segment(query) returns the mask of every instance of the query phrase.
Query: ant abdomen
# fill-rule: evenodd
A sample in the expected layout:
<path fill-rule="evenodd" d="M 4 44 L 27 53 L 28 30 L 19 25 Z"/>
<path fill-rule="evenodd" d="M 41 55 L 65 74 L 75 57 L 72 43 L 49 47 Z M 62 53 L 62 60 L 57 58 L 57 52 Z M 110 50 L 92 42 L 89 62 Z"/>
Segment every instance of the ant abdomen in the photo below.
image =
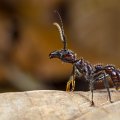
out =
<path fill-rule="evenodd" d="M 114 86 L 115 86 L 116 90 L 119 90 L 120 88 L 120 70 L 116 69 L 115 67 L 111 65 L 112 66 L 105 66 L 104 68 L 105 72 L 109 75 L 112 81 Z"/>

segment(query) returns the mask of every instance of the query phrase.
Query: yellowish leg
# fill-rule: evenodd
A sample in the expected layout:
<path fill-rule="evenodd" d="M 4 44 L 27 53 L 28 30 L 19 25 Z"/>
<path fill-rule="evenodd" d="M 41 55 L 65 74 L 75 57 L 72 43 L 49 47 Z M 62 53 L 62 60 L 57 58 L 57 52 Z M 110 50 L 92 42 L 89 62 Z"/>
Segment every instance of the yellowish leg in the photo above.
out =
<path fill-rule="evenodd" d="M 66 90 L 67 91 L 74 91 L 75 87 L 75 81 L 73 76 L 72 75 L 67 83 Z M 70 85 L 72 85 L 72 88 L 70 88 Z"/>

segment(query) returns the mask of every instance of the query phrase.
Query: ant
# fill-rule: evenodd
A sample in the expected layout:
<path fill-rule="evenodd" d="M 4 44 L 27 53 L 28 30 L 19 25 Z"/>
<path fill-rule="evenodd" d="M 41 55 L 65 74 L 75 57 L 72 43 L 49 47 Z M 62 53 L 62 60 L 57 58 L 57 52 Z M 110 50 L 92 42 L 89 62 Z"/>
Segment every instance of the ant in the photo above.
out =
<path fill-rule="evenodd" d="M 93 95 L 94 86 L 96 82 L 103 81 L 104 83 L 105 88 L 107 89 L 109 102 L 112 103 L 111 98 L 111 94 L 110 94 L 108 78 L 110 78 L 111 79 L 114 86 L 115 86 L 116 90 L 119 90 L 120 88 L 120 70 L 114 67 L 116 66 L 112 65 L 106 65 L 104 66 L 100 64 L 96 65 L 93 65 L 89 63 L 89 62 L 82 58 L 81 59 L 77 59 L 76 54 L 72 51 L 68 49 L 67 48 L 67 44 L 66 37 L 64 31 L 62 19 L 58 11 L 55 11 L 57 14 L 59 18 L 61 24 L 59 24 L 56 22 L 52 24 L 54 25 L 58 28 L 60 35 L 62 41 L 64 46 L 63 45 L 63 49 L 54 51 L 49 54 L 49 58 L 57 58 L 64 62 L 69 63 L 71 63 L 73 66 L 72 72 L 70 78 L 68 82 L 67 81 L 66 91 L 74 91 L 75 87 L 75 81 L 76 77 L 82 78 L 80 77 L 82 77 L 87 81 L 89 82 L 89 88 L 91 92 L 91 106 L 95 105 L 94 104 Z"/>

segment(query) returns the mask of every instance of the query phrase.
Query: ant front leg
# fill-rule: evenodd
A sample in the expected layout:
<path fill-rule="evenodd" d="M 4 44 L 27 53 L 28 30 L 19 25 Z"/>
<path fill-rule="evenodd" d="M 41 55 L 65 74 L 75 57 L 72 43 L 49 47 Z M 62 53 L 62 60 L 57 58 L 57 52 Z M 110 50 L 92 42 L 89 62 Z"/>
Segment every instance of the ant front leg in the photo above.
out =
<path fill-rule="evenodd" d="M 66 91 L 74 91 L 75 87 L 75 66 L 73 66 L 73 68 L 72 73 L 68 82 L 67 83 L 66 87 Z M 72 85 L 72 89 L 71 87 Z"/>
<path fill-rule="evenodd" d="M 74 75 L 72 75 L 67 83 L 66 90 L 67 91 L 74 91 L 75 85 Z M 72 89 L 71 87 L 72 85 Z"/>

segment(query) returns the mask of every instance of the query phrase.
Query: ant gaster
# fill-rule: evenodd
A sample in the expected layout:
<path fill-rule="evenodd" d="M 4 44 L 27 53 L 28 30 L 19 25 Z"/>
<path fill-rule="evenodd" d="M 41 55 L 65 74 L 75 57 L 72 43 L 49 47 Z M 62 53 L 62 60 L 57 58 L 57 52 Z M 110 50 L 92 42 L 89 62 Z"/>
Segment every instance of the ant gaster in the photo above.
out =
<path fill-rule="evenodd" d="M 109 102 L 112 103 L 111 98 L 111 94 L 110 94 L 108 78 L 112 78 L 111 79 L 117 91 L 120 87 L 120 70 L 117 69 L 113 66 L 115 65 L 106 65 L 104 66 L 100 64 L 96 65 L 93 65 L 88 62 L 82 58 L 81 59 L 77 59 L 76 56 L 76 54 L 72 51 L 68 49 L 67 48 L 67 44 L 66 37 L 64 32 L 63 23 L 60 14 L 56 11 L 55 11 L 57 14 L 60 20 L 61 24 L 56 23 L 56 22 L 52 24 L 54 25 L 58 28 L 60 35 L 62 41 L 64 46 L 63 45 L 63 49 L 54 51 L 49 54 L 49 58 L 57 58 L 64 62 L 69 63 L 71 63 L 73 66 L 72 72 L 70 78 L 68 82 L 67 81 L 66 91 L 74 91 L 75 86 L 75 82 L 76 76 L 80 78 L 82 77 L 87 81 L 89 82 L 89 88 L 91 92 L 92 96 L 91 97 L 91 105 L 94 105 L 93 96 L 93 92 L 95 83 L 101 81 L 105 82 L 104 83 L 104 85 L 107 90 L 108 94 Z"/>

